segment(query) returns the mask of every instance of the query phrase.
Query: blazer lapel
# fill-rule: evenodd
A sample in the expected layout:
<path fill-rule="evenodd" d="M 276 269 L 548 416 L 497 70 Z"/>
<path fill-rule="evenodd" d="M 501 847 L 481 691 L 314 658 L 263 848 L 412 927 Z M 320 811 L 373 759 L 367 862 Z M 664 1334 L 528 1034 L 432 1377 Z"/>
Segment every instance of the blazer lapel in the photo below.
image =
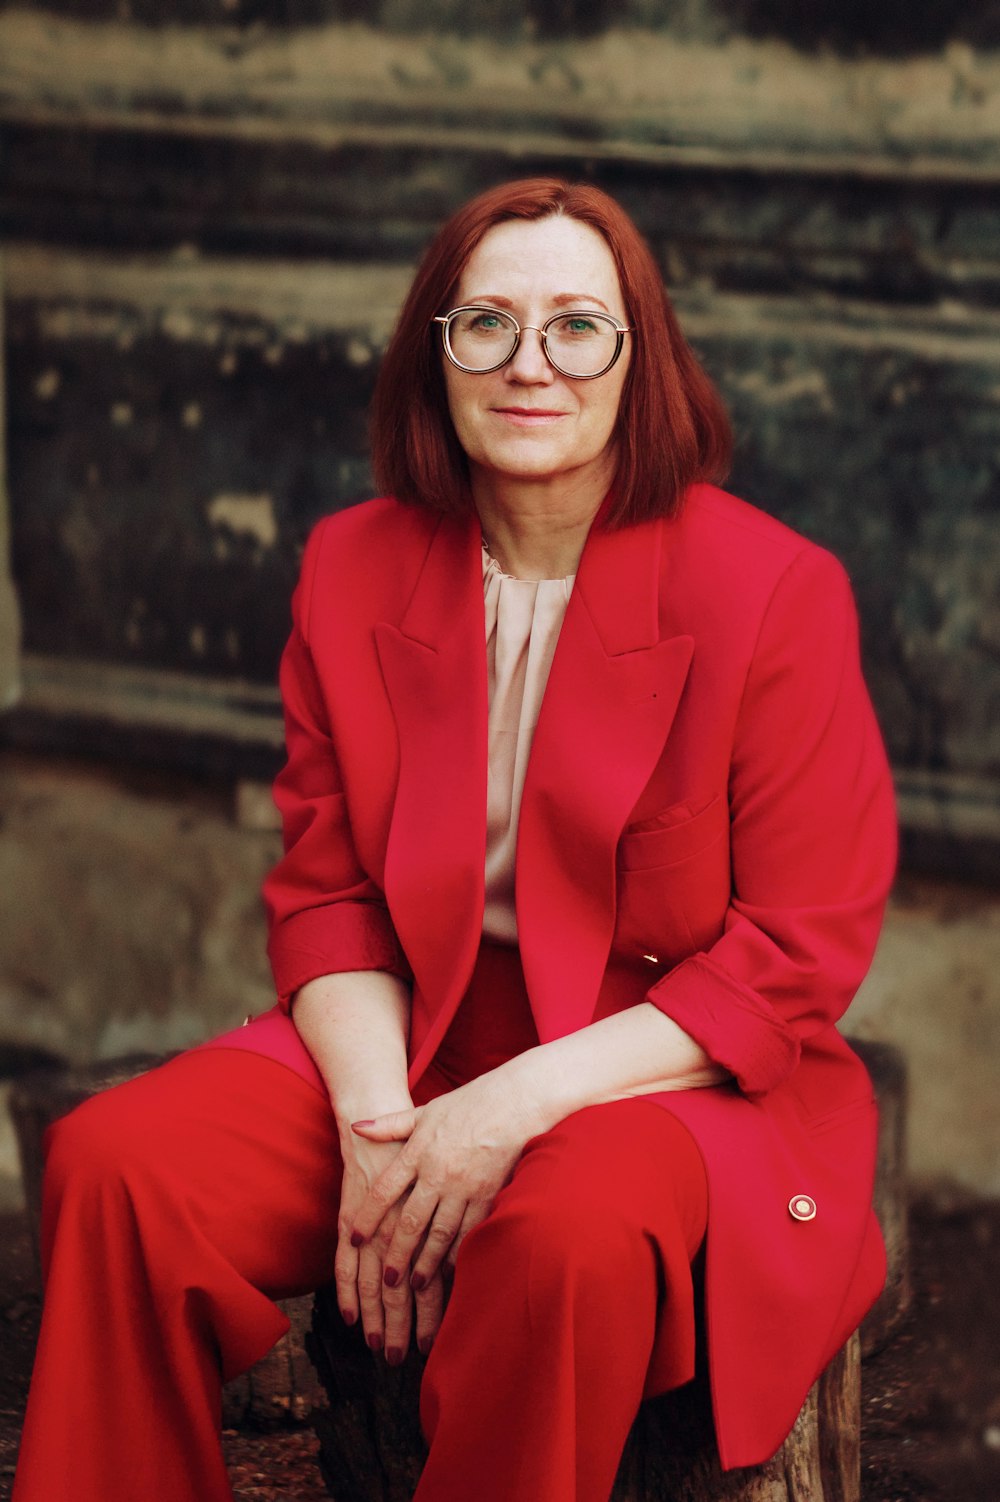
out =
<path fill-rule="evenodd" d="M 473 520 L 444 518 L 437 524 L 412 597 L 399 625 L 380 623 L 375 628 L 377 650 L 399 735 L 400 769 L 387 846 L 385 886 L 388 907 L 416 979 L 411 1034 L 417 1046 L 410 1076 L 419 1077 L 445 1032 L 471 977 L 481 936 L 484 902 L 488 720 L 484 610 L 479 531 Z"/>
<path fill-rule="evenodd" d="M 616 891 L 615 851 L 624 824 L 660 758 L 688 673 L 694 645 L 690 635 L 659 639 L 660 548 L 670 523 L 651 523 L 608 533 L 597 521 L 586 544 L 556 650 L 529 761 L 519 823 L 516 893 L 521 958 L 536 1025 L 542 1042 L 585 1025 L 592 1018 L 614 931 Z"/>

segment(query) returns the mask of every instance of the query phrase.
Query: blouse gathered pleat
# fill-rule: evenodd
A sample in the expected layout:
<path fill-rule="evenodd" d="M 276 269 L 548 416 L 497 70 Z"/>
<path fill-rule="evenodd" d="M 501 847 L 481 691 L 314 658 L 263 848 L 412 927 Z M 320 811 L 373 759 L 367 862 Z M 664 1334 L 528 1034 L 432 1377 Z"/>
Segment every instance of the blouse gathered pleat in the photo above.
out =
<path fill-rule="evenodd" d="M 554 653 L 576 575 L 555 579 L 525 580 L 502 573 L 498 563 L 483 549 L 483 564 L 489 704 L 486 890 L 483 936 L 498 942 L 516 944 L 518 935 L 515 908 L 515 859 L 518 819 L 531 746 Z"/>

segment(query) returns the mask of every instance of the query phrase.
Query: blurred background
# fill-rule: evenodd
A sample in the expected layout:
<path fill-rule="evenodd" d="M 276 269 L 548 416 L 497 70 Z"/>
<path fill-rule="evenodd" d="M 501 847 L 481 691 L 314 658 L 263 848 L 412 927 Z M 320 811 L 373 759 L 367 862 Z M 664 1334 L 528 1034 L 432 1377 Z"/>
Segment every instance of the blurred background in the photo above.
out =
<path fill-rule="evenodd" d="M 895 768 L 903 830 L 903 866 L 882 944 L 848 1030 L 902 1046 L 910 1072 L 910 1171 L 916 1187 L 1000 1198 L 1000 22 L 998 0 L 450 0 L 24 0 L 0 6 L 0 272 L 5 430 L 0 452 L 0 1072 L 7 1081 L 44 1056 L 77 1062 L 186 1045 L 271 1004 L 257 886 L 279 847 L 267 786 L 283 744 L 275 676 L 301 544 L 316 517 L 370 495 L 364 418 L 379 357 L 416 259 L 441 219 L 475 191 L 513 176 L 550 172 L 594 182 L 621 200 L 651 241 L 687 332 L 732 409 L 739 442 L 730 488 L 834 549 L 849 567 L 861 610 L 867 673 Z M 0 1143 L 0 1189 L 8 1206 L 20 1199 L 11 1135 Z"/>

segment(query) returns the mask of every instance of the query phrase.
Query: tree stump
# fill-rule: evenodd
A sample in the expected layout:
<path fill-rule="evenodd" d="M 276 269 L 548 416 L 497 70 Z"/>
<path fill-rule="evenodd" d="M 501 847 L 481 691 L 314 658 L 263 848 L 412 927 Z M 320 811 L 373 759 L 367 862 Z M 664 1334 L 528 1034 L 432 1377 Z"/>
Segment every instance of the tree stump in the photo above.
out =
<path fill-rule="evenodd" d="M 874 1208 L 885 1241 L 887 1261 L 886 1288 L 861 1325 L 861 1350 L 864 1359 L 885 1347 L 910 1306 L 911 1288 L 909 1257 L 906 1139 L 907 1080 L 905 1062 L 901 1051 L 892 1045 L 853 1038 L 847 1040 L 864 1062 L 872 1078 L 879 1111 L 879 1134 L 874 1199 Z"/>
<path fill-rule="evenodd" d="M 164 1061 L 161 1055 L 137 1054 L 76 1068 L 38 1070 L 21 1078 L 10 1091 L 10 1111 L 16 1130 L 29 1223 L 38 1265 L 43 1160 L 42 1143 L 46 1127 L 94 1094 L 128 1080 Z M 266 1356 L 249 1371 L 227 1383 L 223 1390 L 222 1424 L 227 1428 L 246 1427 L 264 1428 L 308 1420 L 315 1408 L 326 1402 L 313 1365 L 305 1353 L 305 1336 L 312 1314 L 312 1296 L 277 1301 L 292 1323 L 289 1331 Z"/>
<path fill-rule="evenodd" d="M 860 1342 L 856 1334 L 813 1387 L 789 1437 L 775 1457 L 761 1466 L 722 1473 L 716 1450 L 707 1383 L 702 1379 L 642 1405 L 624 1451 L 610 1502 L 816 1502 L 858 1502 L 860 1486 Z M 369 1351 L 358 1329 L 348 1329 L 339 1318 L 332 1289 L 317 1294 L 313 1328 L 306 1342 L 329 1396 L 329 1408 L 315 1416 L 323 1478 L 335 1502 L 411 1502 L 426 1454 L 417 1416 L 423 1358 L 413 1350 L 401 1367 L 391 1368 Z"/>

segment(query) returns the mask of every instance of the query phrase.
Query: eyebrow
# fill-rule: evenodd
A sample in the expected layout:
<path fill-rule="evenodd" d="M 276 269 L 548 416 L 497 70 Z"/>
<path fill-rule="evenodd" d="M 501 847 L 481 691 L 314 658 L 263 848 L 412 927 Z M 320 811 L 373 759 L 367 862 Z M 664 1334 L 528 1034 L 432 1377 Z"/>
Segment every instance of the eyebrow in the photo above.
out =
<path fill-rule="evenodd" d="M 610 314 L 610 310 L 604 301 L 592 293 L 561 293 L 554 296 L 550 301 L 556 306 L 576 306 L 589 303 L 596 304 Z M 511 308 L 515 305 L 512 299 L 496 294 L 486 293 L 468 299 L 470 304 L 490 303 L 502 308 Z"/>

